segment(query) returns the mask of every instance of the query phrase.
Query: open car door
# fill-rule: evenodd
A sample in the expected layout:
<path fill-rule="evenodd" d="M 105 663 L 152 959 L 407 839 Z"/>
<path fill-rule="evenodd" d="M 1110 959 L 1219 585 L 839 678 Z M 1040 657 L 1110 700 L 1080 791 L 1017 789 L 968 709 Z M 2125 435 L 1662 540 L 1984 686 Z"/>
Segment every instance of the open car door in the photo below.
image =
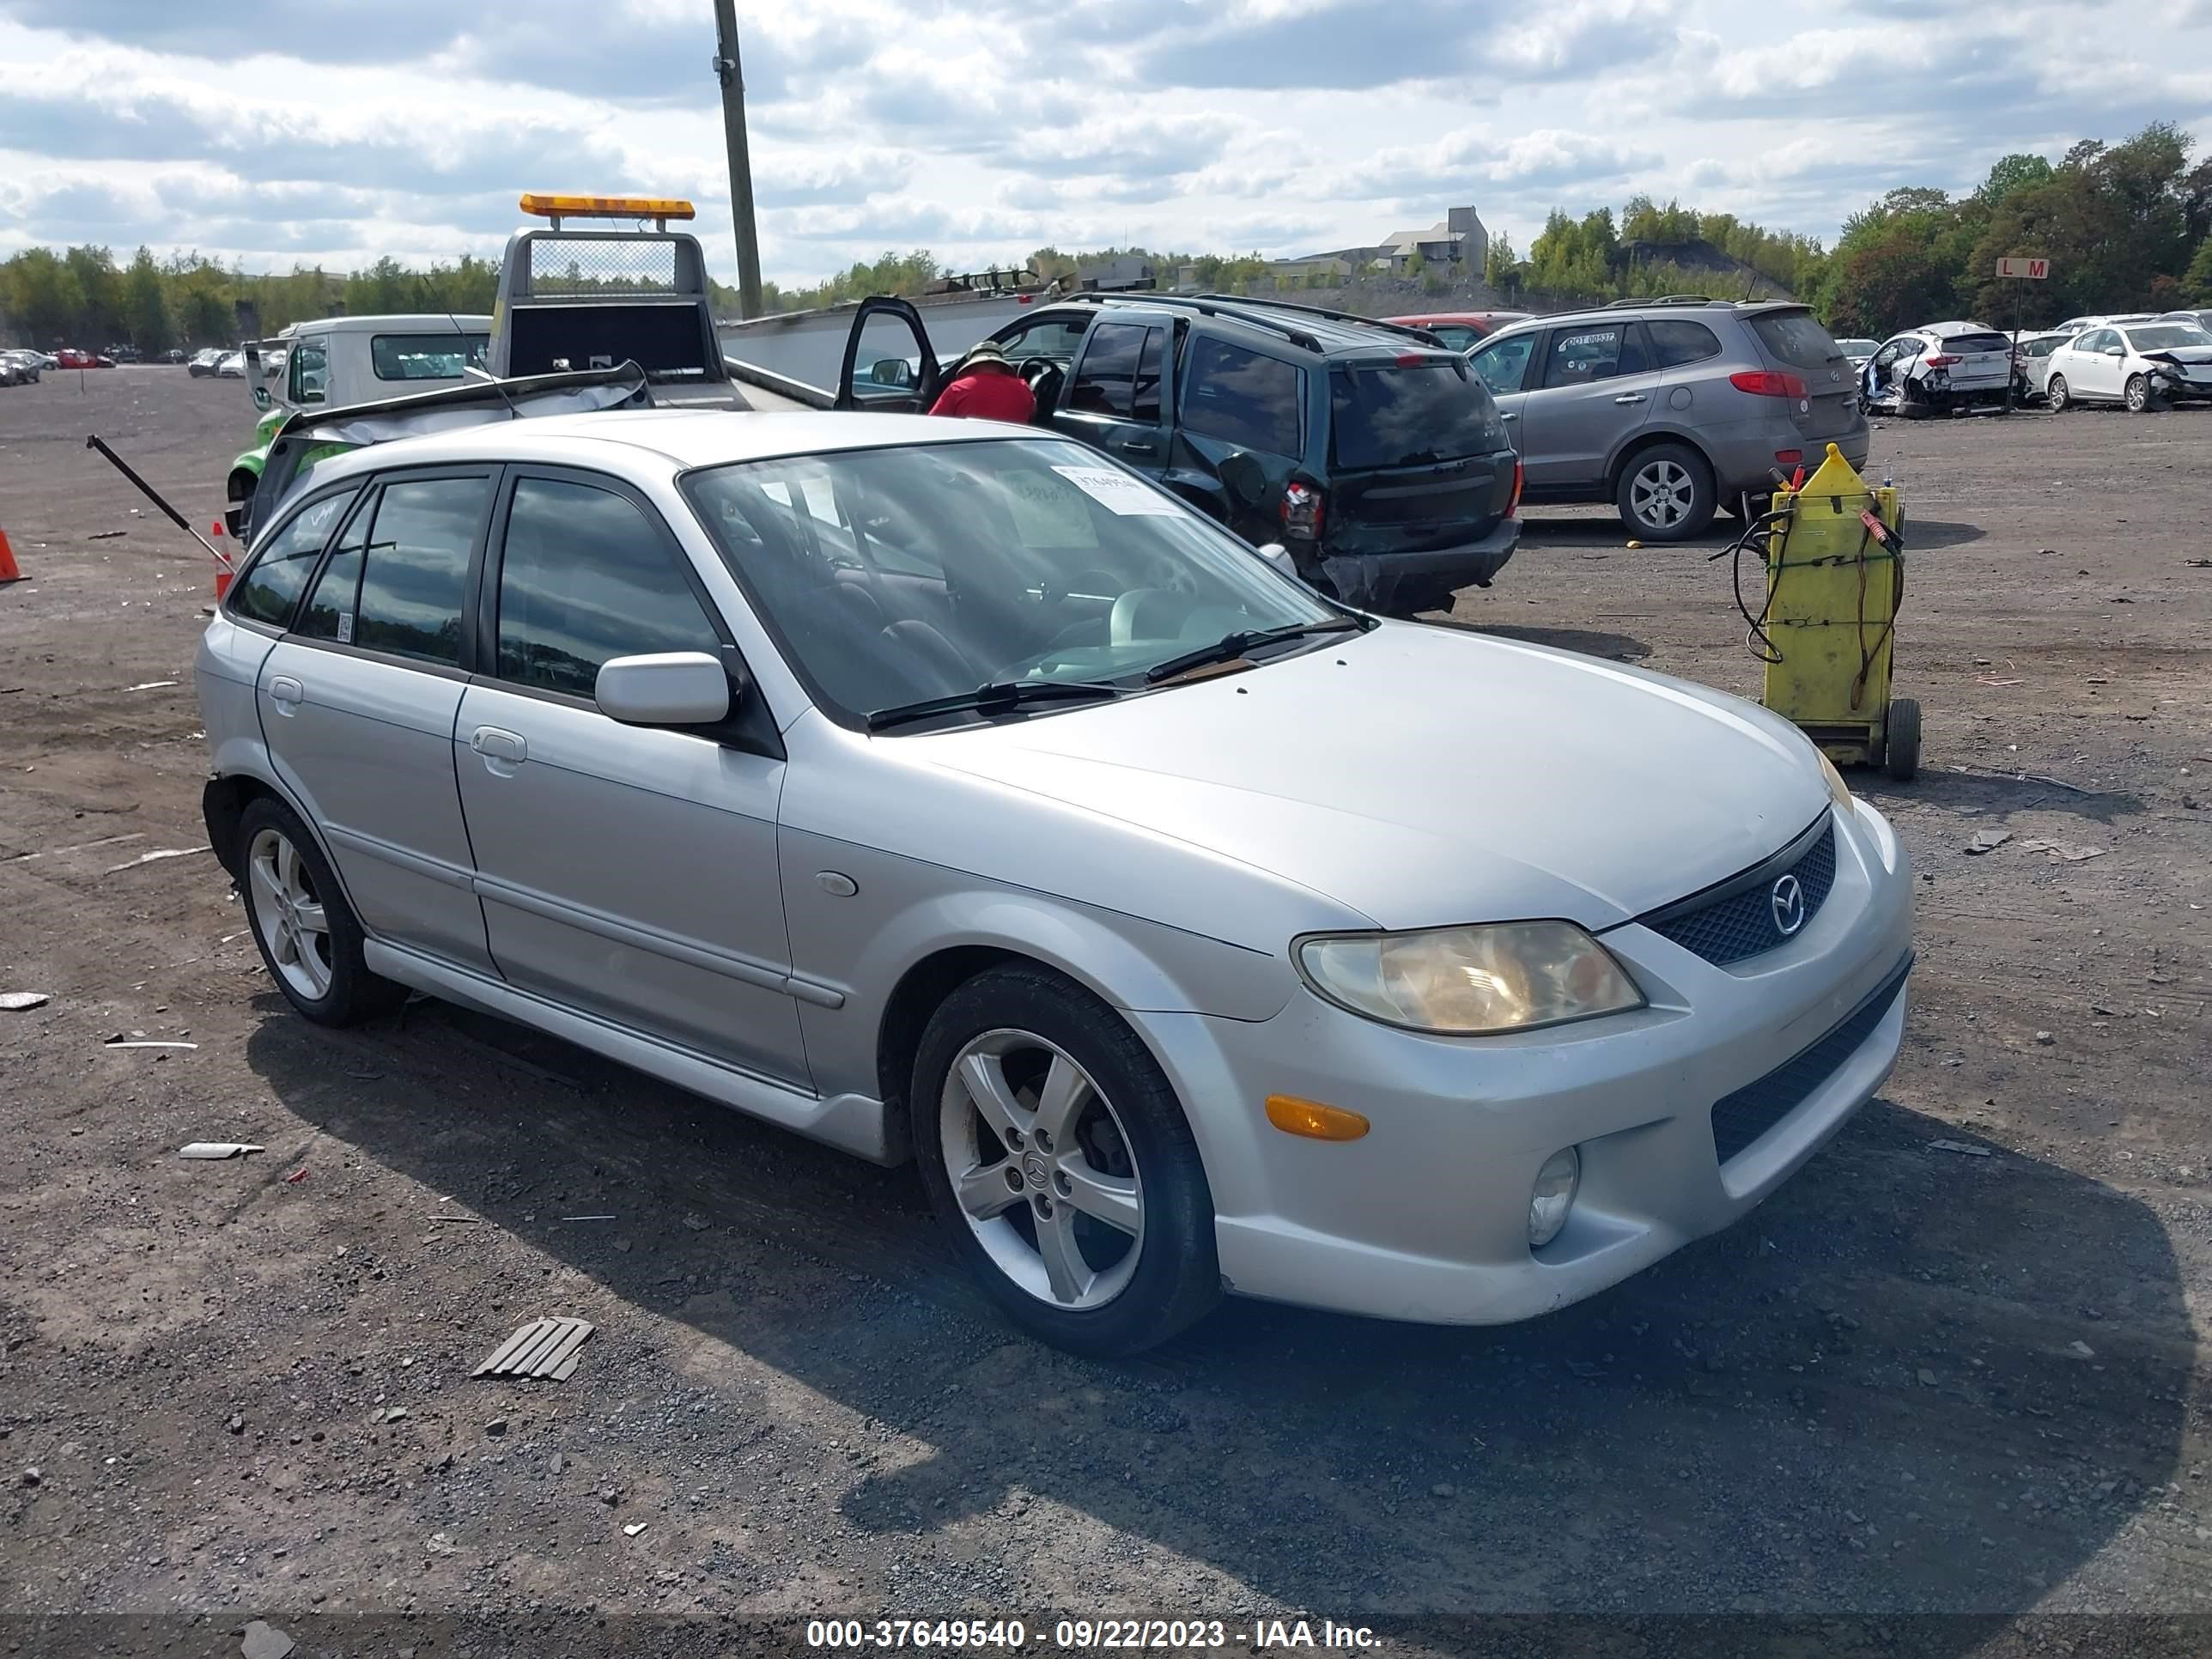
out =
<path fill-rule="evenodd" d="M 906 300 L 877 295 L 863 301 L 854 314 L 842 365 L 834 408 L 884 412 L 923 412 L 932 405 L 939 390 L 939 367 L 917 308 Z"/>

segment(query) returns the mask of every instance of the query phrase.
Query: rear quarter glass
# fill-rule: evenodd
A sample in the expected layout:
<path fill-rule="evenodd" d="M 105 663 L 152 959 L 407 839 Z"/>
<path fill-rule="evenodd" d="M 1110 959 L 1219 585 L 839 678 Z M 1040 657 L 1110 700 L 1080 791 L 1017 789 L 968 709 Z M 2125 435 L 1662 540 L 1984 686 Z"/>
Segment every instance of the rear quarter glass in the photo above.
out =
<path fill-rule="evenodd" d="M 1353 471 L 1460 459 L 1505 449 L 1510 444 L 1489 390 L 1463 359 L 1423 359 L 1413 364 L 1336 365 L 1330 369 L 1332 465 Z"/>
<path fill-rule="evenodd" d="M 1750 327 L 1771 357 L 1800 368 L 1823 368 L 1844 356 L 1831 334 L 1809 312 L 1796 311 L 1764 313 L 1750 319 Z"/>

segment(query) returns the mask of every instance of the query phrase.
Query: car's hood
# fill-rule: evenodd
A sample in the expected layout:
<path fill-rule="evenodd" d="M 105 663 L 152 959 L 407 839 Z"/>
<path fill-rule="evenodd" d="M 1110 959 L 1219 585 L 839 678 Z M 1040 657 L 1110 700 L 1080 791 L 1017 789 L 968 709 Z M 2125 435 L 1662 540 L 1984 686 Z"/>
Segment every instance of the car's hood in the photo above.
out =
<path fill-rule="evenodd" d="M 1769 856 L 1819 815 L 1828 799 L 1811 746 L 1787 724 L 1754 706 L 1711 690 L 1571 653 L 1423 624 L 1388 624 L 1255 669 L 1053 716 L 923 738 L 936 763 L 1192 842 L 1292 880 L 1394 928 L 1510 918 L 1565 917 L 1595 928 L 1611 925 L 1701 889 Z M 1143 893 L 1131 891 L 1125 908 L 1143 914 Z"/>

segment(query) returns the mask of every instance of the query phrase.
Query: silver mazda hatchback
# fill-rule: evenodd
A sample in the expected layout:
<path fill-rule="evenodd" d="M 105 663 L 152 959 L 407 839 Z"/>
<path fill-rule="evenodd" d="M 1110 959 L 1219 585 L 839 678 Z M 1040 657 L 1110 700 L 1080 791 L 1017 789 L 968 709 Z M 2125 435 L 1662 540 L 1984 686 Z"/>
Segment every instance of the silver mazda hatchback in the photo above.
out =
<path fill-rule="evenodd" d="M 1899 1048 L 1911 958 L 1910 870 L 1896 836 L 1792 726 L 1735 696 L 1581 655 L 1367 616 L 1327 599 L 1164 489 L 1082 446 L 1023 428 L 906 416 L 623 411 L 516 420 L 374 445 L 313 466 L 269 523 L 201 642 L 196 677 L 213 758 L 205 817 L 272 976 L 302 1017 L 356 1023 L 418 991 L 519 1021 L 874 1162 L 913 1161 L 955 1246 L 1022 1327 L 1079 1352 L 1128 1352 L 1188 1326 L 1227 1291 L 1406 1320 L 1515 1321 L 1592 1294 L 1741 1216 L 1806 1161 L 1883 1082 Z"/>

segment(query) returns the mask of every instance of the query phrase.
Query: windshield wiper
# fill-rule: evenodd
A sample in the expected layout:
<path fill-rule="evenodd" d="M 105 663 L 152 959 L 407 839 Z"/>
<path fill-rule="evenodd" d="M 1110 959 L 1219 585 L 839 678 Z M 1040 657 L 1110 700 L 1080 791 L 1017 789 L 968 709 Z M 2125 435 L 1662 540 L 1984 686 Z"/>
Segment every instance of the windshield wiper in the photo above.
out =
<path fill-rule="evenodd" d="M 951 694 L 874 711 L 866 717 L 868 730 L 875 731 L 945 713 L 965 712 L 994 713 L 1006 711 L 1028 704 L 1057 701 L 1109 699 L 1123 695 L 1121 687 L 1085 682 L 1021 681 L 989 683 L 971 691 Z"/>
<path fill-rule="evenodd" d="M 1364 618 L 1344 617 L 1261 630 L 1232 632 L 1214 641 L 1156 664 L 1145 672 L 1147 684 L 1156 684 L 1193 668 L 1236 660 L 1256 646 L 1319 634 L 1364 629 L 1370 625 Z"/>

